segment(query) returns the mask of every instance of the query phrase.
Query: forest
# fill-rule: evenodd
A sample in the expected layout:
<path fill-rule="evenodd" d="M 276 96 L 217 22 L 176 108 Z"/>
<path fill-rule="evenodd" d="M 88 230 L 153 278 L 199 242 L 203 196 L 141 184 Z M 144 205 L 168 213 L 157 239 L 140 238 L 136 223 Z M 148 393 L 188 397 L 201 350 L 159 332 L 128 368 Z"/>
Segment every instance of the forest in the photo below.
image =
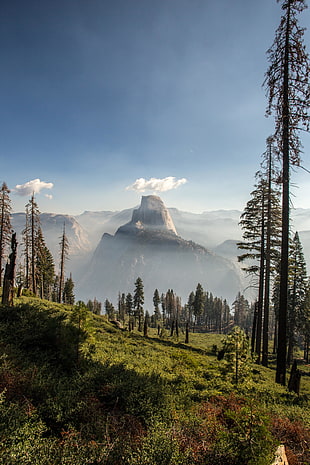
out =
<path fill-rule="evenodd" d="M 290 172 L 302 166 L 300 130 L 309 131 L 310 65 L 303 41 L 304 30 L 299 26 L 297 17 L 306 7 L 304 0 L 283 0 L 281 4 L 283 12 L 274 42 L 267 53 L 269 63 L 264 82 L 267 98 L 267 116 L 274 116 L 274 134 L 266 138 L 266 150 L 261 158 L 254 188 L 240 218 L 243 239 L 238 243 L 239 261 L 249 278 L 249 284 L 256 292 L 257 298 L 250 303 L 240 291 L 230 307 L 225 298 L 214 296 L 204 283 L 198 283 L 184 303 L 173 289 L 159 290 L 154 282 L 153 308 L 145 308 L 143 279 L 137 276 L 131 293 L 120 290 L 114 301 L 99 302 L 95 296 L 86 302 L 75 299 L 73 277 L 66 275 L 66 264 L 71 252 L 65 227 L 59 233 L 59 259 L 57 263 L 46 245 L 40 222 L 40 212 L 34 193 L 26 205 L 25 225 L 20 246 L 11 225 L 12 208 L 9 187 L 3 182 L 0 192 L 0 279 L 1 293 L 0 316 L 0 464 L 75 465 L 83 464 L 182 465 L 271 465 L 278 446 L 283 443 L 289 465 L 310 464 L 310 369 L 309 360 L 310 338 L 310 282 L 298 232 L 290 229 Z"/>

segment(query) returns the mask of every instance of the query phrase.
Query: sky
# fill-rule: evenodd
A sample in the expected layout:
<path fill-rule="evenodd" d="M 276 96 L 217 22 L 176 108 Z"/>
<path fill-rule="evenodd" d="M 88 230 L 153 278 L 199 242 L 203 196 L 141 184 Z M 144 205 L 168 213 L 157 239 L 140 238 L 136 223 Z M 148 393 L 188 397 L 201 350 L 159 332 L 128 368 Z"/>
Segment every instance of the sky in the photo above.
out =
<path fill-rule="evenodd" d="M 262 85 L 268 65 L 266 51 L 271 45 L 282 13 L 280 4 L 272 0 L 116 0 L 2 0 L 0 8 L 0 140 L 1 182 L 5 181 L 10 188 L 13 210 L 22 212 L 33 191 L 41 211 L 77 215 L 84 211 L 122 210 L 139 204 L 141 196 L 155 193 L 161 197 L 167 206 L 187 211 L 198 212 L 222 209 L 243 209 L 249 198 L 266 144 L 266 139 L 274 130 L 273 117 L 265 118 L 267 100 Z M 310 174 L 300 168 L 292 177 L 294 207 L 310 208 Z M 303 165 L 310 170 L 310 134 L 301 134 L 304 147 Z M 308 9 L 299 16 L 301 26 L 310 26 L 310 13 Z M 305 32 L 305 44 L 310 52 L 310 30 Z"/>

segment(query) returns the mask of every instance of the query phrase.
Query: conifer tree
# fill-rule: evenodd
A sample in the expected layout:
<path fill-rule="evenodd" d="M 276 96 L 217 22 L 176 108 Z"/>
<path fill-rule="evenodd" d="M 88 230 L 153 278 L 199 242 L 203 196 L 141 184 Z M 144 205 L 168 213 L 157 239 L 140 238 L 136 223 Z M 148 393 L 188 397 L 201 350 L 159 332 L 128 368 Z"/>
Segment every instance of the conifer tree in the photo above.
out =
<path fill-rule="evenodd" d="M 133 302 L 133 298 L 131 293 L 128 293 L 126 296 L 126 312 L 130 318 L 132 316 Z"/>
<path fill-rule="evenodd" d="M 65 274 L 65 263 L 68 258 L 69 252 L 69 244 L 65 229 L 65 225 L 64 223 L 62 236 L 61 236 L 59 245 L 60 247 L 60 272 L 59 277 L 58 302 L 60 303 L 62 302 Z"/>
<path fill-rule="evenodd" d="M 35 295 L 37 291 L 36 285 L 37 275 L 37 271 L 38 241 L 38 237 L 40 233 L 40 212 L 37 204 L 35 200 L 34 193 L 26 206 L 26 222 L 24 230 L 22 232 L 23 236 L 24 248 L 24 252 L 26 260 L 26 288 L 29 288 Z"/>
<path fill-rule="evenodd" d="M 194 300 L 193 305 L 193 310 L 196 322 L 197 324 L 197 321 L 199 325 L 199 317 L 203 314 L 204 310 L 205 302 L 205 294 L 202 285 L 198 283 L 196 288 Z"/>
<path fill-rule="evenodd" d="M 232 305 L 232 309 L 234 314 L 234 325 L 235 325 L 245 330 L 250 329 L 247 327 L 247 323 L 250 310 L 250 306 L 248 300 L 240 293 L 242 292 L 238 292 L 238 293 L 235 300 Z"/>
<path fill-rule="evenodd" d="M 293 350 L 296 344 L 296 336 L 297 332 L 302 333 L 305 320 L 305 310 L 307 293 L 308 281 L 306 268 L 306 264 L 304 258 L 302 246 L 299 237 L 298 232 L 296 232 L 290 246 L 289 263 L 289 273 L 288 296 L 288 339 L 287 360 L 288 364 L 291 364 L 293 360 Z"/>
<path fill-rule="evenodd" d="M 155 289 L 153 297 L 154 311 L 154 320 L 156 325 L 159 320 L 160 322 L 161 314 L 161 313 L 159 309 L 159 305 L 161 301 L 160 298 L 159 294 L 158 289 Z"/>
<path fill-rule="evenodd" d="M 3 182 L 0 192 L 0 288 L 2 285 L 2 281 L 4 262 L 5 254 L 8 247 L 11 241 L 12 228 L 11 225 L 11 201 L 9 196 L 10 192 L 5 182 Z"/>
<path fill-rule="evenodd" d="M 109 321 L 110 320 L 114 320 L 115 318 L 115 309 L 112 303 L 107 299 L 105 301 L 105 311 L 108 316 Z"/>
<path fill-rule="evenodd" d="M 70 273 L 70 277 L 65 281 L 63 293 L 63 301 L 65 304 L 74 305 L 75 300 L 74 289 L 74 283 L 72 279 L 72 275 Z"/>
<path fill-rule="evenodd" d="M 257 310 L 255 321 L 256 326 L 255 337 L 256 344 L 255 349 L 257 356 L 257 362 L 260 363 L 261 359 L 261 351 L 262 333 L 263 335 L 263 357 L 264 365 L 267 365 L 268 355 L 268 331 L 269 309 L 270 275 L 274 268 L 275 264 L 278 260 L 279 252 L 280 218 L 281 213 L 279 199 L 279 193 L 278 189 L 272 187 L 272 181 L 274 177 L 274 171 L 272 166 L 271 149 L 271 142 L 269 138 L 268 156 L 267 161 L 267 168 L 263 171 L 258 172 L 256 176 L 258 180 L 239 222 L 243 231 L 243 237 L 244 241 L 237 244 L 240 249 L 245 251 L 242 255 L 238 256 L 238 260 L 242 262 L 250 260 L 252 263 L 244 268 L 248 274 L 254 276 L 257 280 L 258 295 Z M 264 314 L 264 329 L 263 326 L 263 312 Z"/>
<path fill-rule="evenodd" d="M 37 249 L 36 264 L 36 284 L 40 294 L 41 298 L 44 298 L 50 300 L 52 293 L 52 289 L 54 282 L 55 276 L 55 272 L 54 261 L 51 253 L 47 247 L 44 239 L 42 230 L 40 225 L 38 229 L 36 251 Z"/>
<path fill-rule="evenodd" d="M 277 30 L 273 44 L 267 52 L 270 65 L 267 71 L 264 83 L 266 87 L 268 100 L 267 115 L 275 114 L 275 135 L 282 163 L 282 223 L 281 246 L 280 281 L 280 293 L 278 337 L 276 382 L 285 385 L 286 381 L 286 359 L 288 292 L 289 246 L 289 221 L 290 165 L 300 165 L 300 157 L 301 145 L 299 135 L 299 129 L 309 130 L 309 117 L 308 112 L 310 104 L 310 90 L 309 81 L 310 71 L 309 60 L 303 42 L 304 29 L 299 26 L 296 15 L 306 8 L 305 0 L 284 0 L 281 5 L 284 12 Z"/>
<path fill-rule="evenodd" d="M 138 331 L 142 331 L 143 308 L 144 300 L 144 288 L 142 278 L 138 277 L 135 283 L 135 288 L 133 302 L 134 302 L 135 314 L 138 319 Z"/>
<path fill-rule="evenodd" d="M 125 323 L 126 305 L 126 296 L 124 293 L 120 294 L 119 292 L 118 299 L 118 316 L 119 320 Z"/>

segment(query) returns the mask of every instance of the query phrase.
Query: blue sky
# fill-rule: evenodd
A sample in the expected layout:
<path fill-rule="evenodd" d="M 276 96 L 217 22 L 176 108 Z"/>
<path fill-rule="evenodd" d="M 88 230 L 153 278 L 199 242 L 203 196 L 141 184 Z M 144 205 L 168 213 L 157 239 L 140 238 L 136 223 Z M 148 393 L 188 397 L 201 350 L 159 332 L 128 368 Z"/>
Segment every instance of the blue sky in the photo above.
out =
<path fill-rule="evenodd" d="M 86 210 L 119 210 L 137 205 L 142 192 L 125 189 L 141 178 L 188 180 L 175 189 L 158 192 L 168 206 L 195 212 L 218 209 L 243 209 L 254 183 L 254 174 L 258 170 L 266 139 L 273 132 L 273 118 L 265 118 L 266 99 L 262 84 L 267 66 L 266 51 L 273 42 L 275 30 L 280 21 L 281 7 L 275 0 L 217 0 L 26 0 L 2 0 L 0 8 L 0 40 L 1 62 L 0 85 L 0 141 L 1 177 L 12 189 L 37 179 L 47 184 L 31 184 L 38 187 L 37 200 L 41 211 L 78 214 Z M 298 207 L 310 208 L 310 174 L 300 171 L 291 179 L 300 187 L 295 189 L 294 205 Z M 26 189 L 19 188 L 12 195 L 14 211 L 22 211 L 29 198 Z M 309 168 L 310 134 L 302 137 L 305 150 L 303 157 L 305 167 Z M 310 13 L 307 9 L 300 17 L 300 23 L 305 26 L 310 25 Z M 310 52 L 310 31 L 305 32 L 305 42 Z M 147 189 L 143 195 L 155 192 Z"/>

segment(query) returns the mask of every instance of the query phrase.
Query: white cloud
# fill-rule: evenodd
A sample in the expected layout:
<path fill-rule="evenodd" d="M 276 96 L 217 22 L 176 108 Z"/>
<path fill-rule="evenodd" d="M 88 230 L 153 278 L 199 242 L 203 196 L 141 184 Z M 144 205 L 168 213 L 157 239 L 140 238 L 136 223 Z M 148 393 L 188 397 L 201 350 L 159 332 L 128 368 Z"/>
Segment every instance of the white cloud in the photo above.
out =
<path fill-rule="evenodd" d="M 147 180 L 143 178 L 139 178 L 131 185 L 126 188 L 126 190 L 134 190 L 138 192 L 144 192 L 147 190 L 160 192 L 164 192 L 170 190 L 175 189 L 187 182 L 187 179 L 183 178 L 177 180 L 175 177 L 169 176 L 162 179 L 155 178 L 151 178 Z"/>
<path fill-rule="evenodd" d="M 16 185 L 14 190 L 18 195 L 23 196 L 27 196 L 38 193 L 43 189 L 52 189 L 53 187 L 53 183 L 44 182 L 39 179 L 36 179 L 29 181 L 24 184 L 20 185 Z"/>
<path fill-rule="evenodd" d="M 53 195 L 49 194 L 45 194 L 45 197 L 49 199 L 53 199 Z"/>

